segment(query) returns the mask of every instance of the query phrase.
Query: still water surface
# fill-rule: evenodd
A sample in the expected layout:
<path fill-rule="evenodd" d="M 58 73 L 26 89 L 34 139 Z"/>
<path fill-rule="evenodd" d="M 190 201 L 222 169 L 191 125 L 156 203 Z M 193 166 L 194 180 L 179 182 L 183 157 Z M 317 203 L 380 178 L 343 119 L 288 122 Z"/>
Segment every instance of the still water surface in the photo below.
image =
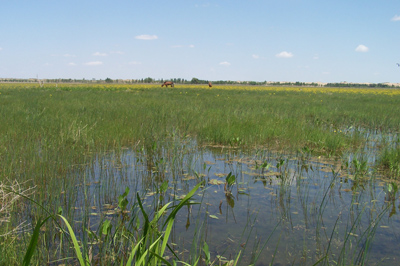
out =
<path fill-rule="evenodd" d="M 357 264 L 363 260 L 368 265 L 396 265 L 400 259 L 398 249 L 400 242 L 399 198 L 389 185 L 371 169 L 361 174 L 345 167 L 343 159 L 312 157 L 302 153 L 286 154 L 267 150 L 258 150 L 251 153 L 218 147 L 201 147 L 189 142 L 176 144 L 149 152 L 126 149 L 119 153 L 112 153 L 97 157 L 87 170 L 86 179 L 89 194 L 100 215 L 113 219 L 108 206 L 115 204 L 115 199 L 129 187 L 130 191 L 129 200 L 133 202 L 137 191 L 142 197 L 144 204 L 150 211 L 158 206 L 183 197 L 199 182 L 204 181 L 204 185 L 195 195 L 193 200 L 202 204 L 181 209 L 176 220 L 171 241 L 182 260 L 186 260 L 202 240 L 206 241 L 210 249 L 212 258 L 217 260 L 232 259 L 237 253 L 242 252 L 240 265 L 248 265 L 257 257 L 256 265 L 307 265 L 312 265 L 327 254 L 325 264 Z M 373 144 L 366 148 L 369 163 L 375 159 Z M 161 198 L 157 190 L 164 181 L 168 181 L 168 188 Z M 227 175 L 234 175 L 235 181 L 233 185 L 226 185 Z M 355 155 L 349 155 L 350 161 Z"/>

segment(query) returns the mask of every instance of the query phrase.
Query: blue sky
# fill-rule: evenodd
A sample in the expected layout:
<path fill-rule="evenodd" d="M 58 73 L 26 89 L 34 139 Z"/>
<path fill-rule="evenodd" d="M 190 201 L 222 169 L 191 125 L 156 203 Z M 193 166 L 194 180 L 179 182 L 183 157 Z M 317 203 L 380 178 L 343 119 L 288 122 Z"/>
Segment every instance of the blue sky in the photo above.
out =
<path fill-rule="evenodd" d="M 104 79 L 108 77 L 113 79 L 168 78 L 196 78 L 210 80 L 296 81 L 307 82 L 400 82 L 400 68 L 395 64 L 400 62 L 400 0 L 176 0 L 142 0 L 134 1 L 120 0 L 108 1 L 70 0 L 66 1 L 46 0 L 11 1 L 2 0 L 0 12 L 0 78 L 49 78 Z"/>

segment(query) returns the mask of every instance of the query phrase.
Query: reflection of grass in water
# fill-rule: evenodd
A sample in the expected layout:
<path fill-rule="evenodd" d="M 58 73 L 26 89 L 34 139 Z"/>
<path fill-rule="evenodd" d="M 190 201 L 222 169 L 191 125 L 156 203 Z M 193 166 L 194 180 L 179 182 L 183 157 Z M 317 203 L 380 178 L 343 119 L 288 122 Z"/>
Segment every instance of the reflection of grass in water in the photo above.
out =
<path fill-rule="evenodd" d="M 362 226 L 361 220 L 363 215 L 366 210 L 366 203 L 362 209 L 355 218 L 355 220 L 349 218 L 346 225 L 346 229 L 342 240 L 338 238 L 338 233 L 339 221 L 341 213 L 339 215 L 336 221 L 330 237 L 328 246 L 326 252 L 325 263 L 331 262 L 340 265 L 367 265 L 369 258 L 369 251 L 377 229 L 381 219 L 382 219 L 384 214 L 386 214 L 389 207 L 386 208 L 376 215 L 376 216 L 368 225 L 366 229 L 360 230 Z M 332 250 L 332 246 L 336 246 L 336 250 Z M 338 255 L 334 254 L 339 251 Z"/>
<path fill-rule="evenodd" d="M 347 191 L 338 186 L 339 172 L 333 172 L 327 181 L 329 181 L 315 198 L 311 200 L 319 203 L 314 205 L 309 205 L 310 199 L 310 194 L 306 183 L 300 185 L 296 183 L 300 206 L 304 211 L 304 217 L 301 223 L 296 225 L 300 221 L 296 219 L 292 221 L 293 208 L 290 206 L 293 195 L 286 189 L 280 189 L 281 193 L 277 198 L 276 205 L 281 211 L 283 224 L 283 228 L 293 228 L 288 233 L 288 240 L 292 240 L 298 241 L 297 245 L 301 244 L 300 232 L 304 229 L 303 238 L 303 254 L 297 254 L 301 257 L 295 257 L 294 251 L 299 249 L 290 249 L 290 243 L 284 244 L 291 254 L 287 259 L 287 263 L 296 264 L 302 262 L 314 263 L 318 261 L 323 265 L 334 263 L 341 265 L 365 265 L 370 260 L 369 253 L 375 233 L 382 218 L 389 208 L 390 205 L 379 212 L 365 213 L 366 206 L 362 207 L 363 197 L 361 195 L 369 192 L 362 192 L 365 188 L 361 182 L 353 188 L 354 202 L 348 205 L 341 206 L 342 211 L 337 216 L 336 221 L 331 219 L 332 211 L 327 203 L 332 204 L 333 198 L 331 198 L 337 189 Z M 315 231 L 315 241 L 308 241 L 312 227 Z M 312 180 L 302 179 L 298 182 L 312 182 Z M 365 226 L 365 221 L 361 221 L 369 217 L 370 221 Z M 296 238 L 292 233 L 300 231 Z M 281 182 L 278 186 L 284 186 L 285 184 Z M 351 206 L 349 211 L 347 206 Z M 278 261 L 282 261 L 281 257 Z"/>

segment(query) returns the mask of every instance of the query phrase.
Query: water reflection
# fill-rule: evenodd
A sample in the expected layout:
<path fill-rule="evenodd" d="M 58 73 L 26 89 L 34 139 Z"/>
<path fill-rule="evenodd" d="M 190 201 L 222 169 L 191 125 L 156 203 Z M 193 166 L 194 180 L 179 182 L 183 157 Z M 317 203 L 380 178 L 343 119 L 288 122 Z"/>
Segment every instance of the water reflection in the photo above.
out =
<path fill-rule="evenodd" d="M 396 184 L 388 185 L 369 171 L 357 177 L 338 160 L 300 154 L 283 154 L 267 150 L 260 150 L 252 154 L 233 149 L 214 147 L 199 147 L 191 142 L 176 142 L 164 147 L 136 150 L 126 150 L 97 157 L 87 171 L 86 176 L 90 183 L 86 192 L 93 201 L 90 205 L 96 206 L 100 212 L 98 218 L 114 215 L 108 206 L 115 206 L 117 197 L 124 192 L 126 187 L 130 188 L 130 202 L 135 203 L 135 196 L 138 191 L 147 209 L 155 211 L 168 202 L 184 197 L 196 183 L 204 181 L 204 187 L 195 195 L 194 200 L 202 203 L 181 210 L 176 221 L 171 239 L 178 254 L 183 257 L 190 256 L 192 250 L 199 246 L 202 241 L 206 241 L 214 258 L 219 255 L 231 260 L 242 249 L 241 265 L 248 265 L 257 258 L 257 265 L 296 265 L 300 264 L 311 265 L 318 261 L 333 264 L 347 262 L 356 264 L 368 259 L 368 265 L 391 265 L 400 259 L 396 248 L 399 243 L 398 195 Z M 87 204 L 82 198 L 76 202 L 78 206 Z M 159 187 L 167 182 L 165 193 Z"/>

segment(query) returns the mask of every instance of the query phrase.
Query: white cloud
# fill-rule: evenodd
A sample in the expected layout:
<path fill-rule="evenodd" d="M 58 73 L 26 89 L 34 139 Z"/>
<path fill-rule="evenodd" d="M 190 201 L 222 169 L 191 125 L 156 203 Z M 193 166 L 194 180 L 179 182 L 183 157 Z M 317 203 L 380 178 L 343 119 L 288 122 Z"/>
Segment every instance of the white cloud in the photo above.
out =
<path fill-rule="evenodd" d="M 107 53 L 104 53 L 96 52 L 92 55 L 95 56 L 107 56 Z"/>
<path fill-rule="evenodd" d="M 0 51 L 3 50 L 2 46 L 1 48 L 0 46 Z"/>
<path fill-rule="evenodd" d="M 117 54 L 122 55 L 125 53 L 121 51 L 111 51 L 112 54 Z"/>
<path fill-rule="evenodd" d="M 277 56 L 275 57 L 282 58 L 290 58 L 294 56 L 291 52 L 284 51 L 275 55 Z"/>
<path fill-rule="evenodd" d="M 400 21 L 400 16 L 399 15 L 395 15 L 391 20 L 392 21 Z"/>
<path fill-rule="evenodd" d="M 127 64 L 132 65 L 138 65 L 142 63 L 137 61 L 136 61 L 132 61 Z"/>
<path fill-rule="evenodd" d="M 192 48 L 196 47 L 192 44 L 188 46 L 190 47 L 188 48 Z"/>
<path fill-rule="evenodd" d="M 76 66 L 76 64 L 72 62 L 68 63 L 68 66 Z"/>
<path fill-rule="evenodd" d="M 257 59 L 261 58 L 260 57 L 259 55 L 254 54 L 253 53 L 252 58 Z"/>
<path fill-rule="evenodd" d="M 100 61 L 91 61 L 93 62 L 88 62 L 83 65 L 92 66 L 96 66 L 101 65 L 104 63 Z"/>
<path fill-rule="evenodd" d="M 156 35 L 139 35 L 135 37 L 136 39 L 143 40 L 153 40 L 158 39 L 158 36 Z"/>
<path fill-rule="evenodd" d="M 370 49 L 364 45 L 358 45 L 355 50 L 357 52 L 366 52 Z"/>
<path fill-rule="evenodd" d="M 229 62 L 223 61 L 225 62 L 220 62 L 219 65 L 226 66 L 230 66 L 231 64 Z"/>

